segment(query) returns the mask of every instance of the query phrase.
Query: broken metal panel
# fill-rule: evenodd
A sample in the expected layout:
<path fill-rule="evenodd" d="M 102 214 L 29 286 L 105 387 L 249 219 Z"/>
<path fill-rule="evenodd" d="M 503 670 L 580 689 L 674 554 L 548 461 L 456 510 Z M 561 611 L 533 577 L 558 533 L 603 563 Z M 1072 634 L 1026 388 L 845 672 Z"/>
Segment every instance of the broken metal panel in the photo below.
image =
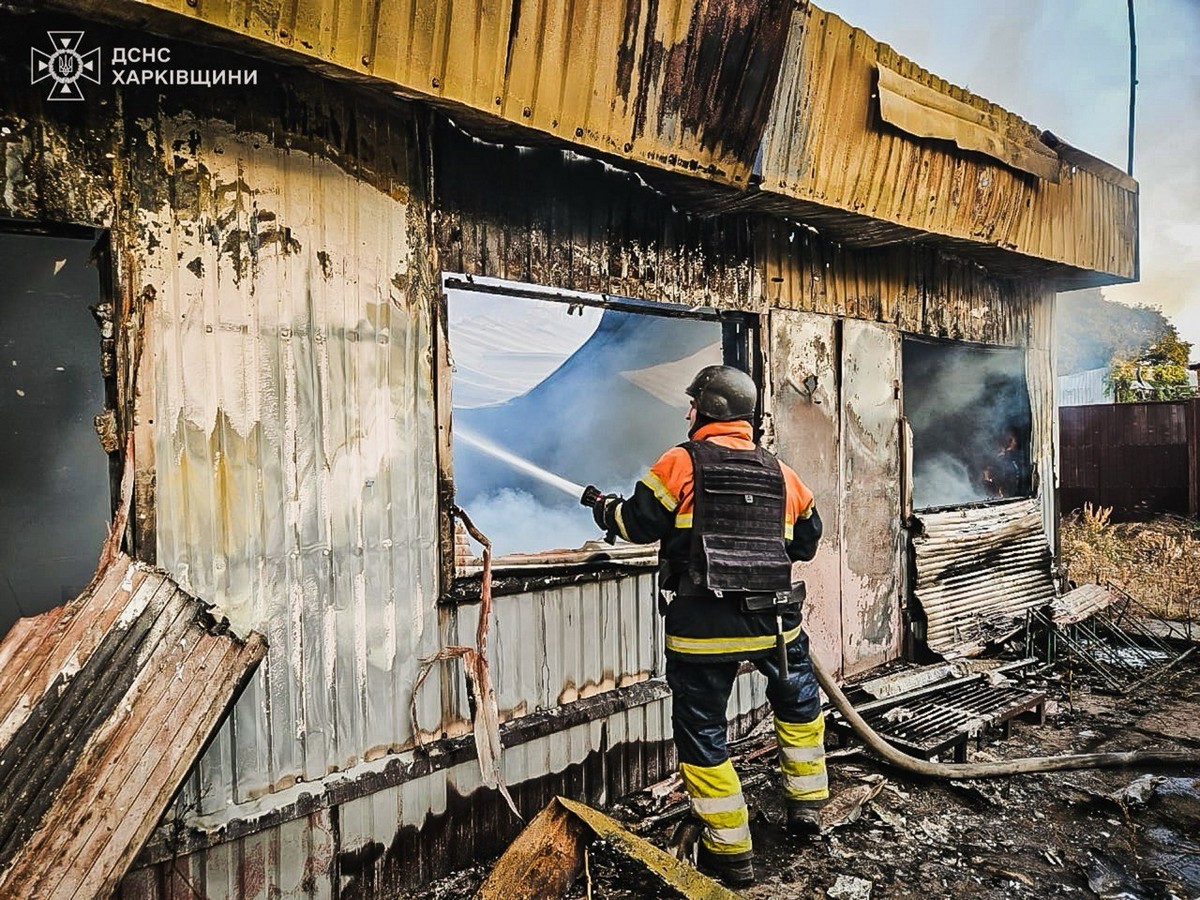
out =
<path fill-rule="evenodd" d="M 843 666 L 843 631 L 841 579 L 842 532 L 839 393 L 839 322 L 832 317 L 787 310 L 775 310 L 771 313 L 770 330 L 771 385 L 773 405 L 772 423 L 777 453 L 790 464 L 813 492 L 823 526 L 823 535 L 814 559 L 798 567 L 807 588 L 804 622 L 812 650 L 831 671 L 840 672 Z"/>
<path fill-rule="evenodd" d="M 1063 626 L 1079 622 L 1101 611 L 1117 601 L 1117 597 L 1105 587 L 1095 584 L 1084 584 L 1055 599 L 1049 610 L 1051 624 Z"/>
<path fill-rule="evenodd" d="M 877 96 L 877 72 L 881 67 L 920 87 L 922 92 L 977 119 L 976 130 L 994 121 L 995 142 L 1033 148 L 1042 143 L 1038 130 L 1011 113 L 933 75 L 838 18 L 807 3 L 795 15 L 763 147 L 762 192 L 852 215 L 811 221 L 819 227 L 835 227 L 849 241 L 888 242 L 904 239 L 903 228 L 975 247 L 1001 249 L 1036 258 L 1046 272 L 1046 261 L 1104 274 L 1106 284 L 1137 278 L 1137 184 L 1110 166 L 1074 157 L 1058 162 L 1058 183 L 1029 175 L 942 142 L 918 138 L 883 123 Z M 1034 151 L 1041 170 L 1045 151 Z"/>
<path fill-rule="evenodd" d="M 428 0 L 391 0 L 367 5 L 339 0 L 255 0 L 237 5 L 211 0 L 140 0 L 118 4 L 90 0 L 68 0 L 62 4 L 88 14 L 132 22 L 150 16 L 161 28 L 188 33 L 201 42 L 241 44 L 297 62 L 318 63 L 334 76 L 381 84 L 406 96 L 419 96 L 615 156 L 732 185 L 747 185 L 777 77 L 794 4 L 781 0 L 750 5 L 733 2 L 597 0 L 567 4 L 527 4 L 511 0 L 446 4 Z"/>
<path fill-rule="evenodd" d="M 897 331 L 871 323 L 847 319 L 843 324 L 841 375 L 841 546 L 842 648 L 846 675 L 861 671 L 899 655 L 900 648 L 900 501 L 899 398 L 900 335 Z"/>
<path fill-rule="evenodd" d="M 1050 663 L 1064 656 L 1079 661 L 1110 690 L 1123 695 L 1162 676 L 1196 651 L 1197 645 L 1186 640 L 1183 629 L 1146 608 L 1125 591 L 1111 585 L 1084 585 L 1059 598 L 1046 609 L 1033 611 L 1032 620 L 1047 631 L 1046 657 Z"/>
<path fill-rule="evenodd" d="M 238 637 L 211 607 L 183 591 L 164 574 L 121 554 L 76 600 L 16 628 L 0 646 L 4 667 L 0 690 L 0 790 L 6 799 L 0 819 L 0 889 L 8 897 L 103 896 L 112 892 L 154 827 L 200 751 L 267 650 L 261 634 Z"/>
<path fill-rule="evenodd" d="M 1013 134 L 996 116 L 898 73 L 881 63 L 877 65 L 880 112 L 883 120 L 915 136 L 952 141 L 961 149 L 975 151 L 988 155 L 1016 169 L 1054 183 L 1059 182 L 1059 156 L 1045 144 L 1033 128 L 1025 128 Z"/>
<path fill-rule="evenodd" d="M 1028 610 L 1037 608 L 1053 600 L 1055 593 L 1050 570 L 1051 556 L 1043 528 L 1039 500 L 1035 498 L 917 515 L 918 533 L 912 539 L 915 555 L 915 596 L 927 620 L 925 640 L 930 649 L 947 657 L 978 654 L 990 641 L 1011 633 Z"/>

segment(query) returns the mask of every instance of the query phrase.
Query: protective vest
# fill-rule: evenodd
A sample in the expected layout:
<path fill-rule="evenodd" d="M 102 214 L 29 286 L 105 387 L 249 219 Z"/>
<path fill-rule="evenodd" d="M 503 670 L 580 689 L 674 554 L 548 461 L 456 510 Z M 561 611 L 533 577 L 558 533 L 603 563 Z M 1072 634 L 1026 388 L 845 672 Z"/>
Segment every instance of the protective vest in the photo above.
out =
<path fill-rule="evenodd" d="M 791 564 L 783 542 L 787 493 L 786 484 L 777 458 L 759 447 L 749 450 L 732 449 L 709 441 L 690 441 L 681 445 L 692 458 L 695 496 L 691 538 L 686 568 L 691 587 L 714 592 L 764 593 L 787 592 L 791 587 Z"/>

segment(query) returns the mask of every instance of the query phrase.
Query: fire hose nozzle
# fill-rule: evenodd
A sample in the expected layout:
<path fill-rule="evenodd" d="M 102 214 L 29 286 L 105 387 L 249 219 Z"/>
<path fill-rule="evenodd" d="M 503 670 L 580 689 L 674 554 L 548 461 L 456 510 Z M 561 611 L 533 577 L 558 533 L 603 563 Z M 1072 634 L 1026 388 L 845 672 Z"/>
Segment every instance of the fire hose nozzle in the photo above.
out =
<path fill-rule="evenodd" d="M 580 504 L 585 507 L 591 508 L 595 506 L 604 496 L 598 487 L 591 485 L 585 487 L 580 499 Z"/>

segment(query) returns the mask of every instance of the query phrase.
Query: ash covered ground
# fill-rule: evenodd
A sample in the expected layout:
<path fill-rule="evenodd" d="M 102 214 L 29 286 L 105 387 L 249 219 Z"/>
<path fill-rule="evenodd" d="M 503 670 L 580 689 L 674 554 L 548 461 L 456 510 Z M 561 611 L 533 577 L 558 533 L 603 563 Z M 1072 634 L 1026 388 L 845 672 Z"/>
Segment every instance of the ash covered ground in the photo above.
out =
<path fill-rule="evenodd" d="M 874 785 L 880 789 L 855 819 L 810 840 L 795 840 L 781 830 L 783 810 L 770 733 L 737 745 L 735 758 L 750 802 L 758 882 L 740 893 L 750 898 L 1009 898 L 1013 897 L 1200 898 L 1200 772 L 1143 772 L 1127 770 L 1090 770 L 958 783 L 921 779 L 891 770 L 853 747 L 829 760 L 833 795 Z M 970 749 L 971 760 L 1141 749 L 1200 749 L 1200 665 L 1189 659 L 1171 676 L 1124 697 L 1103 694 L 1080 673 L 1063 670 L 1027 682 L 1045 690 L 1051 702 L 1046 725 L 1016 720 L 1010 738 Z M 679 896 L 602 843 L 593 841 L 588 854 L 591 898 Z M 626 798 L 608 811 L 628 827 L 666 849 L 678 820 L 654 821 L 681 801 L 681 793 L 647 792 Z M 471 896 L 488 872 L 481 865 L 438 882 L 416 896 L 427 899 Z M 588 878 L 580 876 L 568 897 L 588 897 Z"/>

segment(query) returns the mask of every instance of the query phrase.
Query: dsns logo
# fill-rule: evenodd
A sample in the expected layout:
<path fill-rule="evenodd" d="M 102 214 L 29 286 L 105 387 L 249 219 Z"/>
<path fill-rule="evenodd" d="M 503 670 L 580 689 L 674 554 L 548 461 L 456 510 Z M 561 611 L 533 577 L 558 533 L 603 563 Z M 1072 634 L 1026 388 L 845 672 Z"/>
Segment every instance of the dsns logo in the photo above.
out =
<path fill-rule="evenodd" d="M 79 49 L 84 33 L 80 31 L 47 31 L 53 49 L 49 53 L 31 47 L 31 84 L 37 84 L 47 79 L 51 80 L 48 100 L 84 100 L 79 81 L 83 79 L 100 84 L 100 48 L 81 53 Z"/>

